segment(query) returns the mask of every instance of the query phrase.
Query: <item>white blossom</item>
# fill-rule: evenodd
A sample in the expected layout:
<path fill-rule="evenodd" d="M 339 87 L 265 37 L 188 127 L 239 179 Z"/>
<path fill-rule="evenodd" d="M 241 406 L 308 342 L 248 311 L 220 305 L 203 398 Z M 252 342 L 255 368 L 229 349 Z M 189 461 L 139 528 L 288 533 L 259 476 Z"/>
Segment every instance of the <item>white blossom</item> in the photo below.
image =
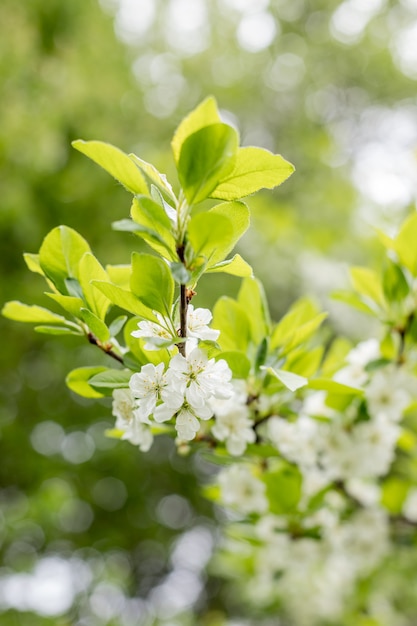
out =
<path fill-rule="evenodd" d="M 137 399 L 137 406 L 138 414 L 142 421 L 146 422 L 151 414 L 153 413 L 158 402 L 169 398 L 172 402 L 173 398 L 182 404 L 182 395 L 177 393 L 175 389 L 169 388 L 164 371 L 164 364 L 160 363 L 156 366 L 149 363 L 142 367 L 140 372 L 132 375 L 129 384 L 130 389 L 135 399 Z"/>
<path fill-rule="evenodd" d="M 167 379 L 170 385 L 184 393 L 187 402 L 193 407 L 200 407 L 204 405 L 210 397 L 225 398 L 230 397 L 233 392 L 233 388 L 230 382 L 232 375 L 231 371 L 226 362 L 222 359 L 216 362 L 213 358 L 209 360 L 207 356 L 200 348 L 195 348 L 187 358 L 184 357 L 180 354 L 175 355 L 171 360 L 167 374 Z"/>
<path fill-rule="evenodd" d="M 316 465 L 320 439 L 320 435 L 318 423 L 308 416 L 302 416 L 294 422 L 289 421 L 277 416 L 273 416 L 268 422 L 268 433 L 271 440 L 284 457 L 305 467 Z"/>
<path fill-rule="evenodd" d="M 379 342 L 373 338 L 359 344 L 349 352 L 346 358 L 347 365 L 336 373 L 333 378 L 338 382 L 353 387 L 362 387 L 366 382 L 368 378 L 368 374 L 365 369 L 366 365 L 370 362 L 380 358 L 380 353 Z"/>
<path fill-rule="evenodd" d="M 193 439 L 200 428 L 200 424 L 199 419 L 207 420 L 211 418 L 213 414 L 211 409 L 206 405 L 196 407 L 192 407 L 186 402 L 182 402 L 180 406 L 176 406 L 168 402 L 160 405 L 155 409 L 154 416 L 155 421 L 160 422 L 168 421 L 175 417 L 175 426 L 180 440 L 189 441 Z"/>
<path fill-rule="evenodd" d="M 393 421 L 400 421 L 403 412 L 411 402 L 411 396 L 408 390 L 409 378 L 401 369 L 393 367 L 388 367 L 377 370 L 366 388 L 365 393 L 367 401 L 368 411 L 373 418 L 383 414 L 387 418 Z"/>
<path fill-rule="evenodd" d="M 113 392 L 113 405 L 112 410 L 113 414 L 116 418 L 115 428 L 123 432 L 122 439 L 130 441 L 133 445 L 138 445 L 141 451 L 145 452 L 149 450 L 153 442 L 153 436 L 149 427 L 141 422 L 136 410 L 133 396 L 130 389 L 115 389 Z"/>
<path fill-rule="evenodd" d="M 266 512 L 268 508 L 268 502 L 265 494 L 266 488 L 265 484 L 254 476 L 249 468 L 238 464 L 235 464 L 230 467 L 221 471 L 218 478 L 221 491 L 221 500 L 224 505 L 232 507 L 236 509 L 241 513 L 245 514 Z"/>
<path fill-rule="evenodd" d="M 130 422 L 133 418 L 134 403 L 134 399 L 130 389 L 114 389 L 112 395 L 113 399 L 112 406 L 112 415 L 116 417 L 116 428 L 123 430 Z"/>
<path fill-rule="evenodd" d="M 138 446 L 142 452 L 147 452 L 151 448 L 153 441 L 153 435 L 151 429 L 148 425 L 144 423 L 135 415 L 133 419 L 122 436 L 122 440 L 127 440 L 131 443 Z"/>
<path fill-rule="evenodd" d="M 158 323 L 147 321 L 142 321 L 138 322 L 138 326 L 139 330 L 132 331 L 131 334 L 134 338 L 155 339 L 164 341 L 167 340 L 171 340 L 173 336 L 169 329 L 170 321 L 159 313 L 155 311 L 155 315 L 158 320 Z M 144 345 L 144 350 L 159 350 L 158 342 L 147 341 Z"/>
<path fill-rule="evenodd" d="M 246 403 L 246 395 L 240 397 L 236 392 L 231 399 L 223 400 L 215 400 L 211 405 L 214 409 L 216 422 L 211 431 L 219 441 L 225 441 L 227 450 L 231 455 L 236 456 L 243 454 L 248 443 L 254 443 L 256 439 L 256 435 L 253 428 L 254 422 L 249 416 L 250 414 L 249 409 Z"/>
<path fill-rule="evenodd" d="M 201 308 L 194 309 L 193 305 L 189 304 L 187 311 L 187 336 L 201 340 L 216 341 L 219 336 L 220 331 L 208 327 L 208 325 L 212 319 L 212 314 L 209 309 Z"/>

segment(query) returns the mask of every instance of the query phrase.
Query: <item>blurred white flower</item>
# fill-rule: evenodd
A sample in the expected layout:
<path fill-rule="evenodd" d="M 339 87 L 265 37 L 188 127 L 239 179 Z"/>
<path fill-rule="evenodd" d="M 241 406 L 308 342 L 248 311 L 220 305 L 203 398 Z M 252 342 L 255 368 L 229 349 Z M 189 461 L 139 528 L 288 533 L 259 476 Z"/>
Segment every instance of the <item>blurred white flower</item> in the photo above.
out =
<path fill-rule="evenodd" d="M 391 366 L 376 371 L 365 390 L 365 394 L 369 413 L 372 417 L 377 417 L 383 415 L 390 420 L 395 421 L 400 421 L 404 410 L 411 403 L 411 396 L 408 389 L 410 382 L 408 375 L 399 368 Z"/>
<path fill-rule="evenodd" d="M 227 450 L 231 455 L 236 456 L 243 454 L 248 443 L 254 443 L 256 439 L 256 435 L 253 429 L 254 422 L 249 416 L 249 410 L 246 404 L 239 403 L 233 396 L 231 399 L 217 402 L 217 409 L 215 409 L 215 418 L 216 422 L 211 431 L 219 441 L 225 441 Z"/>
<path fill-rule="evenodd" d="M 112 411 L 116 418 L 115 428 L 123 432 L 122 439 L 130 441 L 133 445 L 138 445 L 141 451 L 145 452 L 149 450 L 153 442 L 153 436 L 149 427 L 141 422 L 137 409 L 135 407 L 135 401 L 130 389 L 115 389 L 113 392 L 113 404 Z"/>
<path fill-rule="evenodd" d="M 380 358 L 380 351 L 379 342 L 373 338 L 359 344 L 349 352 L 346 358 L 347 365 L 339 371 L 333 376 L 334 380 L 343 384 L 354 387 L 362 387 L 368 379 L 368 374 L 365 369 L 366 365 L 370 362 Z"/>
<path fill-rule="evenodd" d="M 232 507 L 244 514 L 257 513 L 263 513 L 267 511 L 268 507 L 268 502 L 265 494 L 266 488 L 265 484 L 254 476 L 249 468 L 238 464 L 235 464 L 230 467 L 221 471 L 218 477 L 218 481 L 221 489 L 221 500 L 224 505 Z"/>

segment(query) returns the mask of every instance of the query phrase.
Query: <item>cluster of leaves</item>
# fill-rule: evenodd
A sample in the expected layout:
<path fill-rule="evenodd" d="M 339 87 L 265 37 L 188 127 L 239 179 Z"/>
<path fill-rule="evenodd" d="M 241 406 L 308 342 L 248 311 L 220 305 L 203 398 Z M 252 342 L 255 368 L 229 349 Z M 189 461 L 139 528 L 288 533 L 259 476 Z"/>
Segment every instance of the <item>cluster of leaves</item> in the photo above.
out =
<path fill-rule="evenodd" d="M 71 389 L 90 398 L 111 393 L 114 388 L 126 386 L 131 370 L 136 371 L 145 363 L 165 361 L 169 357 L 166 348 L 180 343 L 183 330 L 179 326 L 180 288 L 192 295 L 200 278 L 206 272 L 223 272 L 242 277 L 252 277 L 252 269 L 239 254 L 226 258 L 249 226 L 249 209 L 240 199 L 262 188 L 271 188 L 280 184 L 293 172 L 293 166 L 280 156 L 256 147 L 239 147 L 238 133 L 233 127 L 222 122 L 214 98 L 207 98 L 179 126 L 172 140 L 172 148 L 180 185 L 177 196 L 164 175 L 135 155 L 128 155 L 112 145 L 97 141 L 74 141 L 73 146 L 100 165 L 133 194 L 131 218 L 114 223 L 114 228 L 133 233 L 145 241 L 156 254 L 133 252 L 131 265 L 102 267 L 82 236 L 67 226 L 56 227 L 45 237 L 38 254 L 24 254 L 28 269 L 44 276 L 50 290 L 47 295 L 64 309 L 65 316 L 39 306 L 13 301 L 4 306 L 3 315 L 14 320 L 36 324 L 35 331 L 46 333 L 83 335 L 130 370 L 115 370 L 101 366 L 76 369 L 68 377 L 67 382 Z M 139 319 L 157 322 L 156 312 L 169 319 L 171 338 L 160 345 L 161 351 L 148 353 L 130 334 Z M 216 317 L 224 316 L 226 325 L 238 309 L 231 304 L 232 313 L 221 311 L 230 304 L 224 300 L 218 307 Z M 109 307 L 116 307 L 134 316 L 119 315 L 108 322 Z M 213 206 L 200 205 L 211 198 L 224 201 Z M 123 329 L 126 345 L 122 347 L 116 338 Z"/>

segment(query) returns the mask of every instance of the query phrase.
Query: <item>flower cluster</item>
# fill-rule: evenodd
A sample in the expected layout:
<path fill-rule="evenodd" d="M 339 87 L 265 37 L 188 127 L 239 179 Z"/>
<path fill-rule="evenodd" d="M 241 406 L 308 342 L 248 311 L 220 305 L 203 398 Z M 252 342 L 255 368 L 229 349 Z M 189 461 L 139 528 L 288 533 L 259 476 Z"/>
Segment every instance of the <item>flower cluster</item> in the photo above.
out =
<path fill-rule="evenodd" d="M 201 420 L 206 421 L 213 417 L 216 401 L 223 410 L 219 409 L 219 415 L 223 416 L 228 413 L 227 404 L 235 395 L 235 391 L 231 383 L 232 373 L 225 360 L 210 358 L 196 345 L 199 340 L 216 341 L 220 332 L 208 327 L 213 315 L 209 310 L 200 308 L 195 309 L 189 304 L 187 317 L 188 331 L 186 357 L 179 353 L 173 355 L 170 359 L 167 368 L 163 361 L 156 365 L 149 363 L 143 365 L 139 372 L 132 374 L 129 384 L 129 390 L 116 390 L 113 394 L 113 413 L 117 418 L 116 427 L 124 432 L 123 437 L 136 444 L 143 450 L 148 450 L 152 442 L 152 425 L 169 422 L 175 424 L 178 441 L 189 441 L 195 438 L 201 427 Z M 161 341 L 170 340 L 170 320 L 156 313 L 158 323 L 142 321 L 138 324 L 139 330 L 131 332 L 133 337 L 143 340 L 145 349 L 159 349 Z M 229 428 L 227 432 L 218 425 L 218 438 L 222 440 L 227 439 L 233 449 L 243 453 L 244 446 L 238 442 L 245 440 L 253 440 L 253 431 L 233 436 L 233 431 L 238 431 L 242 419 L 240 414 L 235 419 L 229 418 Z M 250 422 L 246 417 L 245 426 L 250 426 Z"/>

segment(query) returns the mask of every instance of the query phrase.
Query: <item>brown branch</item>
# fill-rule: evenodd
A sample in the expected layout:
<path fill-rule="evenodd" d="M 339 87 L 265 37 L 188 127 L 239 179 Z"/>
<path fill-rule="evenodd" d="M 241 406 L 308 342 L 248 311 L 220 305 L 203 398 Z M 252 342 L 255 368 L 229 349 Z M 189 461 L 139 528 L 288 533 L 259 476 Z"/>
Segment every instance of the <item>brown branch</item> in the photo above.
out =
<path fill-rule="evenodd" d="M 123 359 L 120 355 L 113 351 L 113 347 L 111 343 L 102 344 L 98 339 L 92 332 L 88 332 L 87 337 L 89 342 L 93 345 L 95 345 L 101 350 L 111 357 L 116 360 L 123 365 L 124 363 Z"/>

